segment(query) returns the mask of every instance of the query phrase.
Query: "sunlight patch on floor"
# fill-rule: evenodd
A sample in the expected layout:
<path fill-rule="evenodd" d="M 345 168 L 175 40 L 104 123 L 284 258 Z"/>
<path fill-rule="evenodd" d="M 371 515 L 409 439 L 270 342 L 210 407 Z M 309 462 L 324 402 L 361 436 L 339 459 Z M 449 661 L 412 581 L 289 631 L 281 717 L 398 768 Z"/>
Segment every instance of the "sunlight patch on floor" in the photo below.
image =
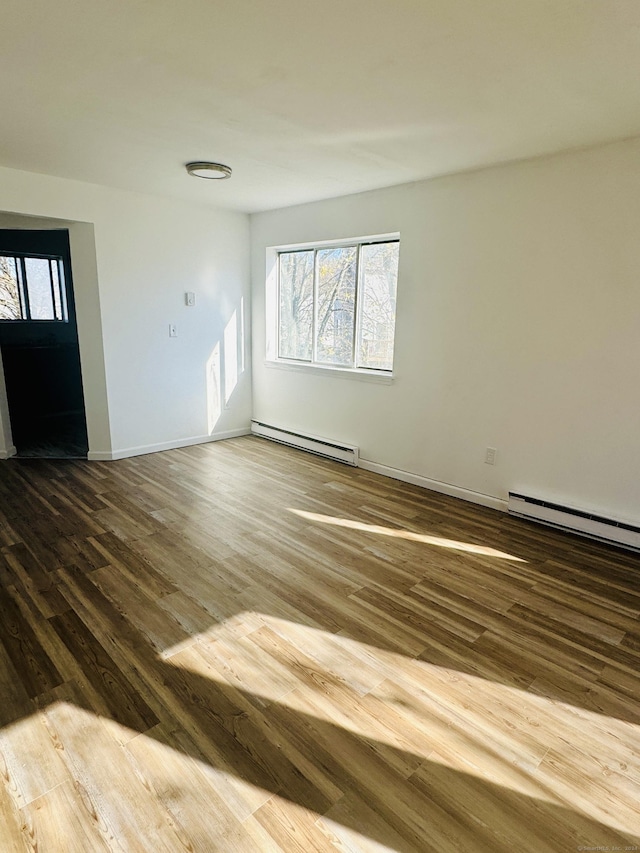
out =
<path fill-rule="evenodd" d="M 335 634 L 257 612 L 246 615 L 264 625 L 244 637 L 231 637 L 223 625 L 218 626 L 222 639 L 216 640 L 216 627 L 199 636 L 199 643 L 173 656 L 170 664 L 191 670 L 206 678 L 251 692 L 268 704 L 273 702 L 374 743 L 397 750 L 399 756 L 407 755 L 464 773 L 522 795 L 573 810 L 618 830 L 630 832 L 637 830 L 640 768 L 640 726 L 461 671 L 437 666 Z M 623 805 L 616 801 L 615 812 L 629 816 L 626 823 L 610 816 L 607 788 L 613 782 L 616 792 L 626 791 Z M 616 754 L 615 766 L 610 766 L 599 756 Z"/>
<path fill-rule="evenodd" d="M 0 815 L 4 796 L 13 799 L 16 817 L 33 844 L 33 849 L 48 851 L 67 850 L 140 849 L 140 838 L 151 848 L 165 850 L 173 837 L 175 849 L 183 849 L 179 836 L 188 837 L 194 849 L 210 849 L 211 837 L 227 839 L 229 850 L 267 849 L 269 838 L 251 815 L 274 796 L 272 791 L 263 790 L 234 773 L 189 756 L 172 728 L 159 725 L 142 734 L 98 713 L 79 707 L 71 701 L 55 701 L 42 710 L 0 729 Z M 14 849 L 5 835 L 0 820 L 0 849 Z"/>
<path fill-rule="evenodd" d="M 289 511 L 309 521 L 380 535 L 446 548 L 472 554 L 508 560 L 523 563 L 527 561 L 512 555 L 498 550 L 491 547 L 453 540 L 428 534 L 424 534 L 377 525 L 368 524 L 345 518 L 334 517 L 288 507 Z"/>

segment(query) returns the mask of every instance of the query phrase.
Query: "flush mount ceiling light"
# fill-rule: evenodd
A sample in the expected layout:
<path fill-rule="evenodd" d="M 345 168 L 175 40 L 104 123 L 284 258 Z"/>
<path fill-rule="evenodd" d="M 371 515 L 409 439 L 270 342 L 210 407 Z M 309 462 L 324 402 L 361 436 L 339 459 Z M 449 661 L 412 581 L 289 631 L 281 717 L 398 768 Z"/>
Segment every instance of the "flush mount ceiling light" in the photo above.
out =
<path fill-rule="evenodd" d="M 191 162 L 186 164 L 185 168 L 190 175 L 201 178 L 211 180 L 221 180 L 229 178 L 232 173 L 232 169 L 225 165 L 217 163 L 203 161 L 201 162 Z"/>

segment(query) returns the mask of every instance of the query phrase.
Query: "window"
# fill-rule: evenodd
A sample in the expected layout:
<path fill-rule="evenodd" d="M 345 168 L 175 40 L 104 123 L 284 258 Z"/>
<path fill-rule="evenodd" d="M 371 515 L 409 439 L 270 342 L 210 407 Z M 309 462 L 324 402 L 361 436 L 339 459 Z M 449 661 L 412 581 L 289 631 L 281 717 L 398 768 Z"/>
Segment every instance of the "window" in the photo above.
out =
<path fill-rule="evenodd" d="M 27 255 L 0 255 L 0 320 L 8 321 L 35 320 L 66 321 L 67 317 L 63 279 L 62 259 L 58 257 L 47 257 Z"/>
<path fill-rule="evenodd" d="M 389 240 L 278 251 L 278 358 L 319 365 L 391 372 L 393 361 L 399 246 L 399 240 Z"/>

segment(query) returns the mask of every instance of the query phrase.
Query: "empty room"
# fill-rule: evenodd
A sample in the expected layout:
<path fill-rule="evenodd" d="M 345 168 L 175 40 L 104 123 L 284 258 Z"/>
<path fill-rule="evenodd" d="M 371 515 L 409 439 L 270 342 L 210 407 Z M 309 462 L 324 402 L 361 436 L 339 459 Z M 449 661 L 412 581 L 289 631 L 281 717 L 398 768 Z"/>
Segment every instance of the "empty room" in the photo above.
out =
<path fill-rule="evenodd" d="M 635 0 L 357 0 L 187 1 L 5 0 L 0 38 L 0 845 L 2 853 L 462 852 L 639 850 L 640 842 L 640 8 Z"/>

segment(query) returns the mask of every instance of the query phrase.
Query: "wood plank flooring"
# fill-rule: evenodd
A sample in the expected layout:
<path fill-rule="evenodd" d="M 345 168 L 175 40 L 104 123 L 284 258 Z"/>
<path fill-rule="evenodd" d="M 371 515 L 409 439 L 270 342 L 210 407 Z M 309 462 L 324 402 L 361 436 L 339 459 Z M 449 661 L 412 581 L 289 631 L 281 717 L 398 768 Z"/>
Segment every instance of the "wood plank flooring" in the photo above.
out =
<path fill-rule="evenodd" d="M 10 460 L 0 464 L 0 851 L 14 851 L 172 851 L 513 851 L 636 850 L 640 844 L 640 557 L 256 439 L 248 437 L 114 462 Z"/>

